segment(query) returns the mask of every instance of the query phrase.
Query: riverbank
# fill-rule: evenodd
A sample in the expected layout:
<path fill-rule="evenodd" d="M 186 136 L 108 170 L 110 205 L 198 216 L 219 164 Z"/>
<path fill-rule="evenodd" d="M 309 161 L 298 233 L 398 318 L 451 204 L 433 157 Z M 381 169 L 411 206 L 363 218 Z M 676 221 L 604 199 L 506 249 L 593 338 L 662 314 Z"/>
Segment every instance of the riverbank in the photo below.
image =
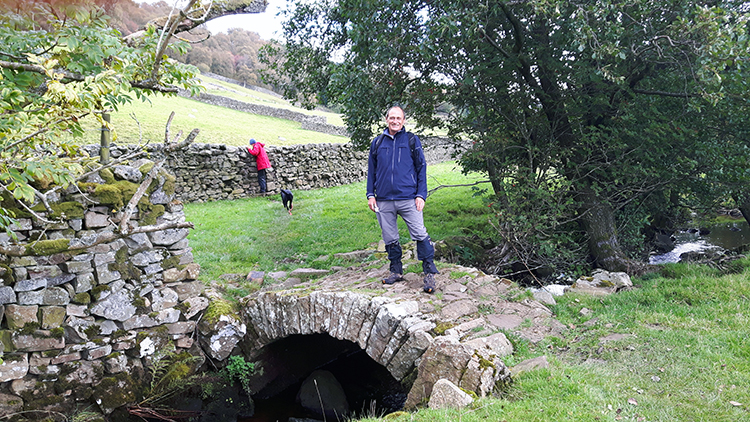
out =
<path fill-rule="evenodd" d="M 526 372 L 514 377 L 514 383 L 496 399 L 484 399 L 468 410 L 424 410 L 394 418 L 367 418 L 360 422 L 391 421 L 429 422 L 510 421 L 750 421 L 750 352 L 750 276 L 748 259 L 742 259 L 734 268 L 735 274 L 722 274 L 705 266 L 690 264 L 667 264 L 647 278 L 632 280 L 637 287 L 604 298 L 572 294 L 557 297 L 557 305 L 551 307 L 556 318 L 569 328 L 558 336 L 548 337 L 537 343 L 522 341 L 510 335 L 516 352 L 505 361 L 508 367 L 530 357 L 546 356 L 550 363 L 549 368 Z"/>

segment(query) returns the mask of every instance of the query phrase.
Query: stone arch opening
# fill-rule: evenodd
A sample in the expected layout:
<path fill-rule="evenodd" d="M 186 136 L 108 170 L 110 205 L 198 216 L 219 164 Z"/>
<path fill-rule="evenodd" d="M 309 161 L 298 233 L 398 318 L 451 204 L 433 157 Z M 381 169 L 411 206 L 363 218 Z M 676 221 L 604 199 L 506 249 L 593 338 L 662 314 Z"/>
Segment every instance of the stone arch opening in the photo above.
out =
<path fill-rule="evenodd" d="M 306 335 L 296 334 L 275 341 L 254 352 L 252 359 L 262 367 L 261 374 L 253 378 L 251 388 L 255 393 L 252 397 L 255 404 L 255 414 L 252 418 L 240 419 L 241 422 L 270 421 L 285 421 L 290 417 L 323 419 L 323 414 L 328 419 L 375 414 L 383 414 L 402 409 L 409 390 L 383 366 L 374 360 L 354 342 L 337 339 L 323 333 Z M 320 401 L 324 401 L 325 412 L 320 411 Z"/>

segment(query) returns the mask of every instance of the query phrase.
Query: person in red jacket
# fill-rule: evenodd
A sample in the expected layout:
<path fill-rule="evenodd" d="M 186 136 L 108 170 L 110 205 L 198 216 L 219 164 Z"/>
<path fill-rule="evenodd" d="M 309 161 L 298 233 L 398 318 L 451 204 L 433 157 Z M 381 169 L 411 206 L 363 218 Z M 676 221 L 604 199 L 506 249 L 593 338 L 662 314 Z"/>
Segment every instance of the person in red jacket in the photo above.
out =
<path fill-rule="evenodd" d="M 256 157 L 257 170 L 258 176 L 258 181 L 260 188 L 260 193 L 265 194 L 267 189 L 266 176 L 266 169 L 271 167 L 270 161 L 264 148 L 264 144 L 253 139 L 250 139 L 249 143 L 250 147 L 247 148 L 248 153 Z"/>

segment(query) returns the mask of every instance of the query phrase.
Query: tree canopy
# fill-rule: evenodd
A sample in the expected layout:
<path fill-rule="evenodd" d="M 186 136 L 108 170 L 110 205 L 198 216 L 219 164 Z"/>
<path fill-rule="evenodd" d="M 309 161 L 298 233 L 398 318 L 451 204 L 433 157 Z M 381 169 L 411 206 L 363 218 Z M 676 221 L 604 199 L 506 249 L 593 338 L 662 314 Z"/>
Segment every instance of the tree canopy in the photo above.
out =
<path fill-rule="evenodd" d="M 598 0 L 582 1 L 530 0 L 479 2 L 439 0 L 404 1 L 320 0 L 299 2 L 287 13 L 285 56 L 272 51 L 265 60 L 291 79 L 284 89 L 287 96 L 310 104 L 316 101 L 340 105 L 355 142 L 364 147 L 372 138 L 372 130 L 389 104 L 403 104 L 418 128 L 443 128 L 458 142 L 471 142 L 473 147 L 461 160 L 465 170 L 485 171 L 494 187 L 497 231 L 503 241 L 514 245 L 513 257 L 529 269 L 589 262 L 606 269 L 635 271 L 641 266 L 632 259 L 642 247 L 642 229 L 698 195 L 718 195 L 716 170 L 740 169 L 741 162 L 721 155 L 731 146 L 735 154 L 749 145 L 738 112 L 747 115 L 748 3 L 736 1 L 705 1 Z M 728 135 L 722 121 L 729 119 L 740 132 Z M 439 107 L 451 111 L 444 117 L 435 112 Z M 748 179 L 735 171 L 737 181 Z"/>
<path fill-rule="evenodd" d="M 155 20 L 141 30 L 125 38 L 109 26 L 108 19 L 101 8 L 86 0 L 69 1 L 5 1 L 0 3 L 0 118 L 0 194 L 4 200 L 0 211 L 0 228 L 11 234 L 15 215 L 6 205 L 6 201 L 18 201 L 18 206 L 35 215 L 31 207 L 39 202 L 48 208 L 48 195 L 102 165 L 91 162 L 77 147 L 76 139 L 83 134 L 82 124 L 87 119 L 94 119 L 104 126 L 109 126 L 101 117 L 104 112 L 117 109 L 121 104 L 151 95 L 173 95 L 181 88 L 197 92 L 200 88 L 195 67 L 182 64 L 169 58 L 168 51 L 184 54 L 186 43 L 172 40 L 175 33 L 191 29 L 211 19 L 229 14 L 263 12 L 266 2 L 261 0 L 236 0 L 216 1 L 204 6 L 194 0 L 167 17 Z"/>

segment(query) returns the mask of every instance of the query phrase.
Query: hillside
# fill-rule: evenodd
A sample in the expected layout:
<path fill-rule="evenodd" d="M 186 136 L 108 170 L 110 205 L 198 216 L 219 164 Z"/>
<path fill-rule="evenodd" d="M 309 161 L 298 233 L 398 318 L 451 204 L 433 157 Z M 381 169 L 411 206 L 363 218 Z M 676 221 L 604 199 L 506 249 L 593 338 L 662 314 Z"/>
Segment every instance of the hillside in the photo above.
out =
<path fill-rule="evenodd" d="M 116 143 L 163 142 L 165 126 L 171 112 L 176 112 L 171 127 L 171 134 L 181 130 L 184 134 L 195 128 L 202 130 L 195 142 L 235 145 L 245 145 L 248 139 L 252 138 L 270 145 L 285 145 L 315 143 L 337 143 L 348 142 L 348 138 L 321 133 L 302 129 L 299 122 L 241 112 L 202 103 L 198 101 L 180 97 L 151 96 L 146 103 L 136 99 L 129 104 L 111 113 L 111 121 L 115 128 L 113 139 Z M 201 76 L 207 93 L 218 95 L 250 103 L 287 109 L 306 114 L 324 116 L 329 124 L 344 126 L 341 116 L 335 113 L 315 110 L 311 111 L 293 105 L 274 94 L 252 89 L 229 83 L 207 76 Z M 92 124 L 88 128 L 85 143 L 98 143 L 100 130 L 96 125 Z"/>

